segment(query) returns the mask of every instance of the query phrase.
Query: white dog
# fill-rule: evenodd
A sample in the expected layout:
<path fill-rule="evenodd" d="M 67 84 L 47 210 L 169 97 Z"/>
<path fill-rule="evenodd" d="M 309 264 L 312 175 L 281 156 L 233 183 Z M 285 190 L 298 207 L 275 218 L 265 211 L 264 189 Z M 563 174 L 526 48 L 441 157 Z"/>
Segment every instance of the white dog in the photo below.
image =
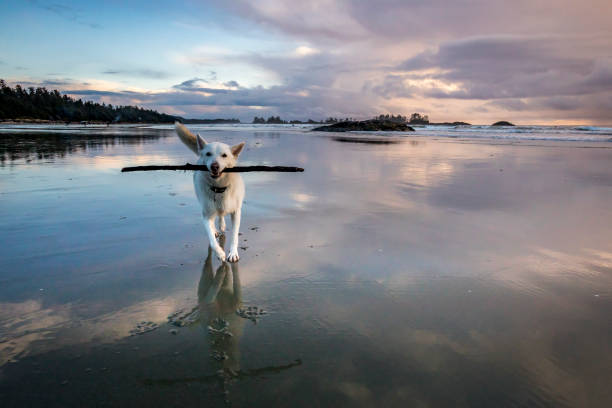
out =
<path fill-rule="evenodd" d="M 241 176 L 237 173 L 223 173 L 224 169 L 234 167 L 238 157 L 244 146 L 245 142 L 232 146 L 217 142 L 207 143 L 199 134 L 195 135 L 180 123 L 176 121 L 175 125 L 178 136 L 187 146 L 199 156 L 196 164 L 208 166 L 209 171 L 194 171 L 194 188 L 202 209 L 203 222 L 208 236 L 210 246 L 221 261 L 235 262 L 239 260 L 238 249 L 238 240 L 241 217 L 241 209 L 245 191 L 244 183 Z M 231 213 L 232 225 L 229 252 L 226 259 L 224 250 L 215 239 L 225 230 L 225 221 L 224 216 Z M 219 231 L 215 227 L 215 218 L 219 216 Z"/>

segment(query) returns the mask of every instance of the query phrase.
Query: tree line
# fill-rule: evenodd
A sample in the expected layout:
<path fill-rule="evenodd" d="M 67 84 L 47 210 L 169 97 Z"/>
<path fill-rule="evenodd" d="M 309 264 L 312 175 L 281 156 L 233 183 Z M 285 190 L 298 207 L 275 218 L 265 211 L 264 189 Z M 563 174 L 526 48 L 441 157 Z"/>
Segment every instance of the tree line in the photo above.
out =
<path fill-rule="evenodd" d="M 280 116 L 271 116 L 267 118 L 255 116 L 252 122 L 254 124 L 317 124 L 322 123 L 309 119 L 307 121 L 293 120 L 287 121 L 280 118 Z"/>
<path fill-rule="evenodd" d="M 76 100 L 66 95 L 62 95 L 58 90 L 50 91 L 43 87 L 30 87 L 26 89 L 17 84 L 14 89 L 6 85 L 4 80 L 0 79 L 0 120 L 16 120 L 31 119 L 72 122 L 90 121 L 94 122 L 115 123 L 125 122 L 138 123 L 171 123 L 182 118 L 134 106 L 116 106 L 96 103 L 89 101 Z"/>
<path fill-rule="evenodd" d="M 423 115 L 419 113 L 413 113 L 409 119 L 405 116 L 398 114 L 397 116 L 393 115 L 386 114 L 384 115 L 382 114 L 374 118 L 376 120 L 385 121 L 389 121 L 397 123 L 422 124 L 429 124 L 429 120 L 428 115 Z"/>
<path fill-rule="evenodd" d="M 329 117 L 321 121 L 315 121 L 311 119 L 304 121 L 295 120 L 287 121 L 280 118 L 280 116 L 271 116 L 267 118 L 255 116 L 252 122 L 254 124 L 321 124 L 319 123 L 328 124 L 333 124 L 343 122 L 353 122 L 358 120 L 351 117 L 341 118 L 333 117 Z M 429 116 L 418 113 L 413 113 L 409 118 L 400 114 L 396 115 L 382 114 L 374 117 L 373 120 L 382 121 L 388 121 L 396 123 L 421 124 L 429 124 Z"/>
<path fill-rule="evenodd" d="M 252 122 L 254 124 L 321 124 L 323 123 L 328 124 L 332 124 L 341 122 L 352 121 L 357 120 L 349 117 L 343 119 L 341 118 L 329 117 L 326 119 L 317 121 L 310 119 L 306 121 L 294 120 L 289 120 L 289 121 L 281 119 L 280 116 L 271 116 L 267 118 L 255 116 Z"/>

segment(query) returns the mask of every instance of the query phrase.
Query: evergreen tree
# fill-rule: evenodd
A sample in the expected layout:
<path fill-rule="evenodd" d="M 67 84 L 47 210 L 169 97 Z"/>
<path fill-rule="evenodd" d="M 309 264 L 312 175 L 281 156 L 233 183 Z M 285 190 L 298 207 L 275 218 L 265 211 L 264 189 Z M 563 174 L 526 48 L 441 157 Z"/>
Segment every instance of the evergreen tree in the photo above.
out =
<path fill-rule="evenodd" d="M 106 122 L 134 122 L 157 123 L 171 123 L 182 118 L 132 106 L 117 107 L 88 101 L 84 102 L 80 99 L 76 100 L 60 93 L 57 89 L 50 92 L 44 87 L 29 87 L 27 91 L 17 84 L 14 89 L 8 87 L 4 80 L 0 79 L 0 120 L 38 119 L 71 122 L 87 121 Z"/>

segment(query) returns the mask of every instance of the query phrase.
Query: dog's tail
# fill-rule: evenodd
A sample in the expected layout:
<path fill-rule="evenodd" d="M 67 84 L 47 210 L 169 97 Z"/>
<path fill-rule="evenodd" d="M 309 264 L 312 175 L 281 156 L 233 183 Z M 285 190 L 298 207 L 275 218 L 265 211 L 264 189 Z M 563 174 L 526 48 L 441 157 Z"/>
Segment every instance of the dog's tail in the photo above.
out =
<path fill-rule="evenodd" d="M 177 121 L 175 123 L 175 129 L 178 136 L 185 145 L 196 154 L 199 154 L 197 146 L 197 139 L 195 135 L 187 129 L 184 125 Z"/>

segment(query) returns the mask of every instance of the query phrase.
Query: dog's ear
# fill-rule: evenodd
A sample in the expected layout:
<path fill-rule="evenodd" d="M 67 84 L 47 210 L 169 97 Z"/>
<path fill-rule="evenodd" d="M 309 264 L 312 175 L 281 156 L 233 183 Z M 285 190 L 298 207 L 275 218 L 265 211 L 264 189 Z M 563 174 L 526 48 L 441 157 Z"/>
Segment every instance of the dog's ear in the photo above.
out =
<path fill-rule="evenodd" d="M 196 136 L 197 147 L 198 151 L 200 151 L 204 149 L 207 143 L 198 133 Z"/>
<path fill-rule="evenodd" d="M 245 142 L 242 142 L 238 144 L 231 147 L 231 150 L 234 156 L 236 157 L 240 154 L 242 150 L 245 145 Z"/>

